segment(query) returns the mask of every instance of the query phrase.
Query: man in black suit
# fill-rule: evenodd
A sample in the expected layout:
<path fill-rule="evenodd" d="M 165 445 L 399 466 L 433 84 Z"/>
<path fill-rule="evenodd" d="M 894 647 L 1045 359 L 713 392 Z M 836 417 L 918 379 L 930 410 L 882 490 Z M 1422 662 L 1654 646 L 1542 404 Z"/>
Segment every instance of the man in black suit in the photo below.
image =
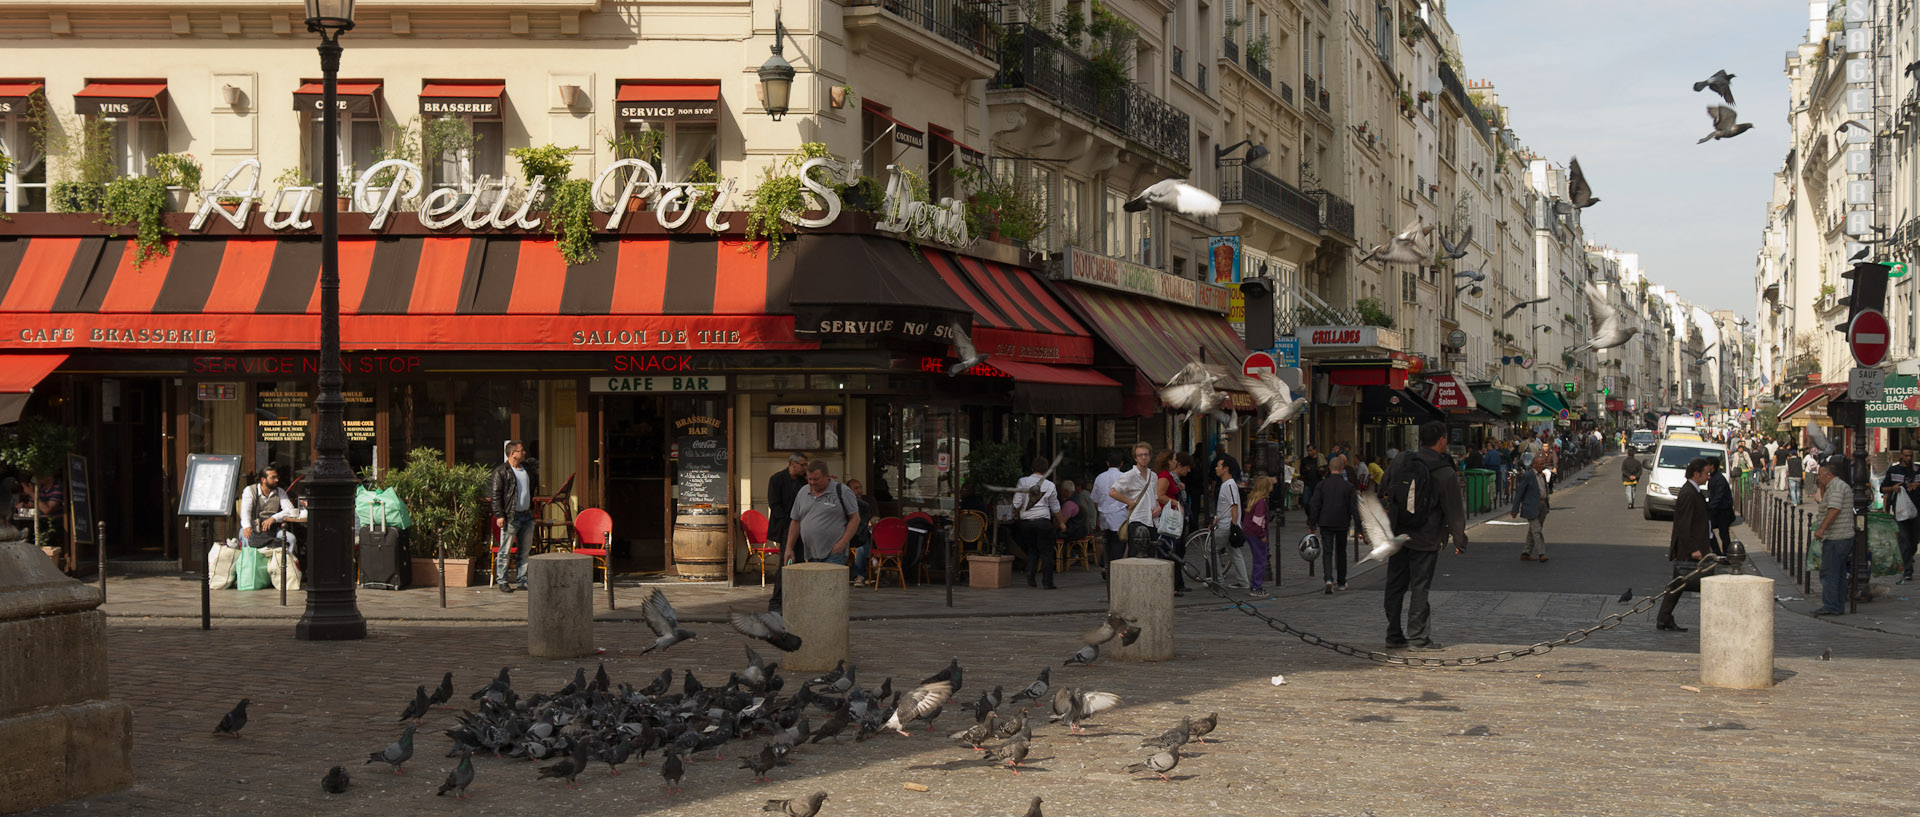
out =
<path fill-rule="evenodd" d="M 1694 458 L 1685 468 L 1686 481 L 1676 492 L 1673 524 L 1669 553 L 1670 562 L 1688 562 L 1696 564 L 1709 553 L 1715 552 L 1711 539 L 1709 513 L 1704 488 L 1708 478 L 1709 461 L 1704 458 Z M 1688 629 L 1678 626 L 1673 619 L 1673 612 L 1687 583 L 1676 576 L 1668 586 L 1669 593 L 1662 604 L 1657 617 L 1657 630 L 1684 632 Z"/>

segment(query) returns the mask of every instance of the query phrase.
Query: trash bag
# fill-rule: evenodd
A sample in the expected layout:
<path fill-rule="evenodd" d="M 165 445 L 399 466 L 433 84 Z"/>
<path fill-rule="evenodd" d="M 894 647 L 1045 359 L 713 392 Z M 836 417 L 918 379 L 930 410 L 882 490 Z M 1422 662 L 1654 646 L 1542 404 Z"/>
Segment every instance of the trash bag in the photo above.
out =
<path fill-rule="evenodd" d="M 357 487 L 355 495 L 356 526 L 409 528 L 410 524 L 410 514 L 406 506 L 392 487 L 376 492 L 363 487 Z"/>

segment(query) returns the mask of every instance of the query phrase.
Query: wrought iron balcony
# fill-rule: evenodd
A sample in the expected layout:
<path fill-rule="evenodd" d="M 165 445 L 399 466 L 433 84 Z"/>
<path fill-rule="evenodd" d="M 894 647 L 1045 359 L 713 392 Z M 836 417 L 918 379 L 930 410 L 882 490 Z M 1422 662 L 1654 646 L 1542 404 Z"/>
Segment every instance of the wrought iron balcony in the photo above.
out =
<path fill-rule="evenodd" d="M 1172 49 L 1172 57 L 1171 64 L 1172 72 L 1175 76 L 1184 77 L 1184 61 L 1185 53 L 1183 49 L 1175 45 Z"/>
<path fill-rule="evenodd" d="M 1137 144 L 1180 166 L 1191 166 L 1190 117 L 1132 81 L 1108 82 L 1105 87 L 1096 79 L 1094 62 L 1067 48 L 1046 33 L 1021 23 L 1011 28 L 1001 55 L 1000 69 L 990 82 L 990 89 L 1024 89 L 1045 96 L 1061 106 L 1088 116 Z M 1204 91 L 1204 72 L 1200 84 Z"/>
<path fill-rule="evenodd" d="M 1330 113 L 1330 94 L 1327 88 L 1323 86 L 1318 89 L 1318 105 L 1322 112 Z"/>
<path fill-rule="evenodd" d="M 1356 237 L 1354 230 L 1355 214 L 1353 203 L 1329 192 L 1322 190 L 1307 194 L 1318 200 L 1321 229 L 1338 233 L 1351 239 Z"/>
<path fill-rule="evenodd" d="M 879 7 L 892 14 L 989 61 L 999 61 L 1000 6 L 981 3 L 942 4 L 937 0 L 848 0 L 847 5 L 853 7 Z"/>
<path fill-rule="evenodd" d="M 1282 220 L 1302 228 L 1317 236 L 1321 228 L 1321 214 L 1319 202 L 1297 188 L 1257 168 L 1246 166 L 1242 158 L 1219 160 L 1220 182 L 1220 198 L 1223 203 L 1241 203 L 1250 204 Z"/>
<path fill-rule="evenodd" d="M 1257 78 L 1266 86 L 1270 88 L 1273 86 L 1273 82 L 1271 69 L 1266 66 L 1249 59 L 1246 64 L 1247 70 Z"/>
<path fill-rule="evenodd" d="M 1225 37 L 1223 40 L 1223 54 L 1226 59 L 1233 62 L 1239 62 L 1240 54 L 1240 50 L 1238 45 L 1235 40 L 1230 37 Z"/>
<path fill-rule="evenodd" d="M 1201 92 L 1208 92 L 1208 68 L 1204 63 L 1196 62 L 1196 85 Z"/>
<path fill-rule="evenodd" d="M 1311 77 L 1303 76 L 1303 83 L 1304 101 L 1303 105 L 1312 105 L 1316 96 L 1317 87 L 1315 79 Z"/>
<path fill-rule="evenodd" d="M 1282 100 L 1288 104 L 1294 104 L 1294 92 L 1292 87 L 1283 80 L 1279 84 L 1279 90 Z"/>

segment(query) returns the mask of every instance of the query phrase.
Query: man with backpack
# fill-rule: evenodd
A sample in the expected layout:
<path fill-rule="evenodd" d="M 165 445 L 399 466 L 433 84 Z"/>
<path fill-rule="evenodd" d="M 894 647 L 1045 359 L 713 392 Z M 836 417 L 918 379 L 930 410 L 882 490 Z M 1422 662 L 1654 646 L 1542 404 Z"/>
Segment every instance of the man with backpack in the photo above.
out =
<path fill-rule="evenodd" d="M 1399 457 L 1385 480 L 1382 499 L 1388 508 L 1394 534 L 1409 537 L 1400 550 L 1388 558 L 1384 606 L 1388 622 L 1387 649 L 1439 650 L 1444 646 L 1430 637 L 1429 629 L 1431 610 L 1428 597 L 1440 549 L 1451 540 L 1456 555 L 1464 554 L 1467 544 L 1463 490 L 1458 471 L 1447 451 L 1447 423 L 1435 420 L 1421 425 L 1419 432 L 1420 447 Z M 1412 595 L 1404 628 L 1401 615 L 1403 597 Z"/>

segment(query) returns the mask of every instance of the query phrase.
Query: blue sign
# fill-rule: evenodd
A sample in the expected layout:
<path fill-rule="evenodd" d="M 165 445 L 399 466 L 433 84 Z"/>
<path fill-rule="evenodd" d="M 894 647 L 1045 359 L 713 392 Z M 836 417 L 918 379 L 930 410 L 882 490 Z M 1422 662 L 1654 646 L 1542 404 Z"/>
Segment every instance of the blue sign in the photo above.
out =
<path fill-rule="evenodd" d="M 1276 344 L 1271 353 L 1275 359 L 1277 366 L 1281 368 L 1296 368 L 1300 366 L 1300 341 L 1298 337 L 1284 337 L 1276 339 Z"/>

